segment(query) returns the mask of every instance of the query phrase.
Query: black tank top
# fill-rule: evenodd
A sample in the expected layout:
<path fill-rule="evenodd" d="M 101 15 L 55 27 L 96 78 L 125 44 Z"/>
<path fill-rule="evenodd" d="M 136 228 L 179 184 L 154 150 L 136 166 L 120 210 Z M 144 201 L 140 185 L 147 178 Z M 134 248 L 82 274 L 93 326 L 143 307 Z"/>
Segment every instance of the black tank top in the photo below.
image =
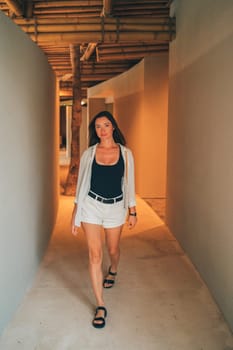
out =
<path fill-rule="evenodd" d="M 95 157 L 92 164 L 91 187 L 91 191 L 105 198 L 113 198 L 118 196 L 122 194 L 122 180 L 124 173 L 124 161 L 120 150 L 120 155 L 117 163 L 113 165 L 107 165 L 97 164 Z"/>

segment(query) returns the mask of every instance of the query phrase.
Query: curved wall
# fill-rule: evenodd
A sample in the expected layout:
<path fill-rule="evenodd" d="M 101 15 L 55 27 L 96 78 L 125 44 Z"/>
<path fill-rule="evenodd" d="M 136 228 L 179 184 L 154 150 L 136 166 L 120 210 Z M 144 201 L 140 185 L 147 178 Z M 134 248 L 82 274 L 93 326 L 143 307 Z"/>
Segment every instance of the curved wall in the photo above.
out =
<path fill-rule="evenodd" d="M 167 223 L 203 277 L 230 325 L 233 331 L 233 237 L 232 233 L 233 223 L 233 164 L 232 159 L 233 139 L 232 135 L 233 125 L 232 83 L 233 79 L 232 61 L 233 57 L 233 28 L 232 24 L 233 8 L 233 1 L 194 0 L 190 1 L 176 0 L 177 35 L 170 48 L 170 69 L 168 141 Z"/>
<path fill-rule="evenodd" d="M 91 108 L 91 114 L 94 110 L 97 112 L 104 108 L 104 98 L 111 97 L 113 102 L 113 112 L 126 138 L 128 146 L 132 149 L 135 161 L 135 166 L 136 190 L 138 195 L 149 198 L 150 197 L 164 198 L 166 195 L 166 166 L 167 160 L 166 156 L 167 134 L 168 81 L 168 54 L 157 56 L 152 56 L 146 57 L 139 63 L 127 71 L 107 81 L 88 89 L 88 95 L 89 99 L 88 103 Z"/>
<path fill-rule="evenodd" d="M 0 306 L 1 313 L 0 322 L 0 333 L 11 317 L 31 283 L 35 272 L 47 246 L 52 231 L 56 216 L 58 196 L 57 141 L 57 121 L 56 83 L 54 75 L 43 52 L 11 21 L 0 11 L 0 102 L 0 160 L 1 164 L 0 177 Z"/>

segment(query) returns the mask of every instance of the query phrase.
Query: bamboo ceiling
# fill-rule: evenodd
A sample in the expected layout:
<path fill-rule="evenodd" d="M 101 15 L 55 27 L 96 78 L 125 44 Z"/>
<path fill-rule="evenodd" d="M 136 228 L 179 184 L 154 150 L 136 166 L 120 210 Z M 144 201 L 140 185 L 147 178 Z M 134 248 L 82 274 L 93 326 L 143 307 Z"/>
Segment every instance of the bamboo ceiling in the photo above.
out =
<path fill-rule="evenodd" d="M 158 55 L 169 50 L 169 42 L 175 37 L 175 19 L 169 16 L 169 10 L 172 0 L 91 0 L 81 1 L 65 0 L 61 1 L 55 0 L 8 0 L 0 2 L 0 9 L 25 31 L 38 45 L 45 53 L 60 82 L 61 100 L 72 98 L 72 64 L 71 45 L 80 45 L 81 88 L 82 98 L 86 97 L 87 88 L 113 77 L 127 70 L 138 62 L 144 57 L 150 55 Z"/>

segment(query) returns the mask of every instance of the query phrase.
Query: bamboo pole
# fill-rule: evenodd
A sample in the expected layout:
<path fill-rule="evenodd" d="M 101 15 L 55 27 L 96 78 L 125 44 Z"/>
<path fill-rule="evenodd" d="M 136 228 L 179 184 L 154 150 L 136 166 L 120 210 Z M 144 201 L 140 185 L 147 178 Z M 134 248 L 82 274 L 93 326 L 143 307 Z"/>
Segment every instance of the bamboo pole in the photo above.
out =
<path fill-rule="evenodd" d="M 164 48 L 168 49 L 168 44 L 166 43 L 161 43 L 155 44 L 149 45 L 151 44 L 145 44 L 141 43 L 140 45 L 133 44 L 121 45 L 102 45 L 100 44 L 97 48 L 98 52 L 103 55 L 107 54 L 109 55 L 117 53 L 123 53 L 125 54 L 133 52 L 147 52 L 147 51 L 159 49 Z"/>
<path fill-rule="evenodd" d="M 120 31 L 129 32 L 143 32 L 166 31 L 170 31 L 170 27 L 171 27 L 169 23 L 163 24 L 140 24 L 136 23 L 132 24 L 118 23 L 110 23 L 112 24 L 105 23 L 104 26 L 100 24 L 84 24 L 80 25 L 76 24 L 68 24 L 58 25 L 52 24 L 42 25 L 38 24 L 34 25 L 21 25 L 21 29 L 29 34 L 32 33 L 32 34 L 36 31 L 38 34 L 43 33 L 62 33 L 75 32 L 79 33 L 84 32 L 95 32 L 97 31 L 102 34 L 101 32 L 122 32 Z"/>
<path fill-rule="evenodd" d="M 60 20 L 53 21 L 31 20 L 14 20 L 25 32 L 29 34 L 32 40 L 42 44 L 49 43 L 54 45 L 69 44 L 80 44 L 83 42 L 96 42 L 115 43 L 121 41 L 125 42 L 134 41 L 164 41 L 171 41 L 173 36 L 175 33 L 175 24 L 173 20 L 163 19 L 162 21 L 154 19 L 147 20 L 140 18 L 121 19 L 111 18 L 90 18 L 86 19 L 76 19 L 76 21 Z"/>
<path fill-rule="evenodd" d="M 80 61 L 80 45 L 71 45 L 70 50 L 72 63 L 73 83 L 73 90 L 72 119 L 71 128 L 72 130 L 71 135 L 72 133 L 71 148 L 71 159 L 67 178 L 65 188 L 65 195 L 69 195 L 71 196 L 75 195 L 78 173 L 80 157 L 80 136 L 81 116 L 82 118 L 81 109 L 81 84 Z"/>
<path fill-rule="evenodd" d="M 87 73 L 82 77 L 81 82 L 87 82 L 104 81 L 109 79 L 115 76 L 116 74 L 115 72 L 101 73 L 96 72 L 94 75 L 93 73 L 87 74 Z M 66 75 L 64 75 L 64 79 L 62 76 L 61 81 L 62 79 L 64 80 L 66 76 Z M 70 80 L 72 78 L 68 76 L 68 72 L 67 74 L 67 76 Z"/>
<path fill-rule="evenodd" d="M 23 15 L 23 11 L 22 2 L 15 0 L 5 0 L 6 3 L 12 12 L 18 16 L 22 16 Z"/>
<path fill-rule="evenodd" d="M 108 65 L 105 64 L 105 67 L 95 67 L 94 69 L 90 67 L 82 68 L 81 69 L 81 74 L 85 74 L 92 75 L 94 80 L 94 76 L 97 75 L 110 73 L 115 74 L 119 74 L 125 71 L 128 67 L 128 65 L 116 67 L 112 67 L 110 63 L 108 63 Z M 70 67 L 63 67 L 62 65 L 58 65 L 60 66 L 56 68 L 57 75 L 58 74 L 61 76 L 66 76 L 62 80 L 66 81 L 65 80 L 71 79 L 72 76 L 71 69 L 68 68 Z"/>
<path fill-rule="evenodd" d="M 105 17 L 109 16 L 111 14 L 112 6 L 112 0 L 103 0 L 103 6 L 100 16 Z"/>
<path fill-rule="evenodd" d="M 162 42 L 170 42 L 175 34 L 175 31 L 162 31 L 140 32 L 119 32 L 121 33 L 115 32 L 107 32 L 103 33 L 99 32 L 84 32 L 62 33 L 46 33 L 30 34 L 31 39 L 39 44 L 37 45 L 48 43 L 50 42 L 55 45 L 60 45 L 61 43 L 74 44 L 80 44 L 84 42 L 94 42 L 98 43 L 102 42 L 106 43 L 129 42 L 151 42 Z"/>
<path fill-rule="evenodd" d="M 98 43 L 89 43 L 84 53 L 80 59 L 82 61 L 87 61 L 93 53 L 95 51 L 97 44 Z"/>
<path fill-rule="evenodd" d="M 89 15 L 97 16 L 100 12 L 101 9 L 98 7 L 91 7 L 81 8 L 77 6 L 70 8 L 69 7 L 65 8 L 66 7 L 60 8 L 56 8 L 38 9 L 40 8 L 34 9 L 34 15 L 37 16 L 52 16 L 59 15 L 64 17 L 64 15 L 69 15 L 69 13 L 72 17 L 74 15 L 79 16 L 86 17 Z"/>
<path fill-rule="evenodd" d="M 72 24 L 87 25 L 91 26 L 95 24 L 102 24 L 103 20 L 100 18 L 77 18 L 67 16 L 63 18 L 40 18 L 34 19 L 14 18 L 14 22 L 19 25 L 30 25 L 41 24 L 39 25 L 53 24 L 57 25 L 62 24 Z M 140 24 L 145 25 L 168 24 L 173 20 L 167 18 L 169 17 L 165 16 L 164 17 L 154 18 L 144 18 L 140 17 L 126 18 L 105 18 L 103 23 L 110 24 L 115 24 L 119 23 L 126 24 Z"/>
<path fill-rule="evenodd" d="M 64 7 L 68 6 L 73 7 L 75 4 L 77 7 L 77 0 L 63 0 L 51 1 L 45 0 L 43 1 L 35 2 L 35 7 Z M 102 6 L 103 4 L 103 0 L 82 0 L 81 5 L 81 7 L 92 6 Z M 170 0 L 154 0 L 152 1 L 145 1 L 152 6 L 152 5 L 157 3 L 161 7 L 165 7 L 169 1 Z M 132 5 L 137 5 L 142 4 L 142 0 L 134 0 Z M 128 2 L 124 0 L 124 1 L 120 2 L 123 4 L 121 6 Z M 120 5 L 117 6 L 120 7 Z"/>
<path fill-rule="evenodd" d="M 168 49 L 164 48 L 159 48 L 161 49 L 147 50 L 147 51 L 124 53 L 125 52 L 119 53 L 121 52 L 109 55 L 99 55 L 99 52 L 98 55 L 98 62 L 108 62 L 108 61 L 121 59 L 128 60 L 144 58 L 146 56 L 144 55 L 149 56 L 153 55 L 154 56 L 159 55 L 163 53 L 167 53 L 168 51 Z"/>
<path fill-rule="evenodd" d="M 55 8 L 60 7 L 72 7 L 76 6 L 83 8 L 93 6 L 102 6 L 102 0 L 82 0 L 81 5 L 82 6 L 78 5 L 78 1 L 76 0 L 56 1 L 51 2 L 51 1 L 46 0 L 46 1 L 35 2 L 34 5 L 35 8 L 47 8 L 51 7 Z"/>

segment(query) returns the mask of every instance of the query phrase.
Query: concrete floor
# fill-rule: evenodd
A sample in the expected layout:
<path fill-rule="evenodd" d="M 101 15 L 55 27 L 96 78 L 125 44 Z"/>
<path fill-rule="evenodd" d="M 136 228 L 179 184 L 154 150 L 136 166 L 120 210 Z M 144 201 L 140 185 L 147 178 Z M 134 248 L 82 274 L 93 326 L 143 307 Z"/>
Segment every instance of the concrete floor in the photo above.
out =
<path fill-rule="evenodd" d="M 0 350 L 86 350 L 90 349 L 117 350 L 233 350 L 233 337 L 219 310 L 202 280 L 174 238 L 160 219 L 146 202 L 138 198 L 139 223 L 132 232 L 125 227 L 121 243 L 121 261 L 115 287 L 104 292 L 108 314 L 106 327 L 101 330 L 94 329 L 91 324 L 95 303 L 89 281 L 87 248 L 83 232 L 76 238 L 71 235 L 69 225 L 73 202 L 73 198 L 61 196 L 60 207 L 57 222 L 50 245 L 36 277 L 33 286 L 27 294 L 15 316 L 3 334 L 0 343 Z M 104 261 L 104 271 L 108 268 L 109 263 L 105 250 Z"/>

